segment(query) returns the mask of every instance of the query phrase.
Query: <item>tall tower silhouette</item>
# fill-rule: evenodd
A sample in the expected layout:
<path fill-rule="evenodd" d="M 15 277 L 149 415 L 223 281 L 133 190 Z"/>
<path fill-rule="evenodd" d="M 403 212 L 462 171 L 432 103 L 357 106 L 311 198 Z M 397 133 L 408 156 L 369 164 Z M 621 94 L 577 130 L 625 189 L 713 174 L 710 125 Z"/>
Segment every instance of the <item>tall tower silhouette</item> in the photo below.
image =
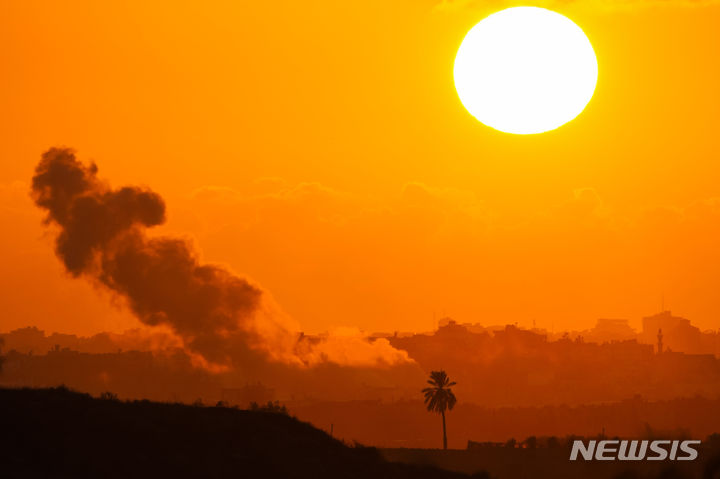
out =
<path fill-rule="evenodd" d="M 662 354 L 663 350 L 663 338 L 662 329 L 660 328 L 658 329 L 657 340 L 657 352 L 658 354 Z"/>

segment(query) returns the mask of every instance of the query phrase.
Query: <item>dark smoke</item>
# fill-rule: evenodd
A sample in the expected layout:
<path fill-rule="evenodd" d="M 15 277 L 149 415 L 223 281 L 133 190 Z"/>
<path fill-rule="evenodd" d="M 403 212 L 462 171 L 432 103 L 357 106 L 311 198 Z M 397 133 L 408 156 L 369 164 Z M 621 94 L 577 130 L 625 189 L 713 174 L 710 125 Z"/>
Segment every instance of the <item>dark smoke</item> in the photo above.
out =
<path fill-rule="evenodd" d="M 262 293 L 260 289 L 219 266 L 200 264 L 192 246 L 185 240 L 164 237 L 148 239 L 143 229 L 161 224 L 165 221 L 165 206 L 161 196 L 151 191 L 134 187 L 125 187 L 115 190 L 98 180 L 96 165 L 85 166 L 76 159 L 72 149 L 54 148 L 46 152 L 36 168 L 32 183 L 32 196 L 37 205 L 48 212 L 46 221 L 61 227 L 56 242 L 56 252 L 72 276 L 88 275 L 126 299 L 130 308 L 143 323 L 150 325 L 168 325 L 184 339 L 187 347 L 212 362 L 227 363 L 232 349 L 261 342 L 253 329 L 252 318 L 259 306 Z"/>
<path fill-rule="evenodd" d="M 201 263 L 195 250 L 187 240 L 167 237 L 147 237 L 144 230 L 165 222 L 165 206 L 161 197 L 152 191 L 135 187 L 113 189 L 98 179 L 96 165 L 85 166 L 77 160 L 72 149 L 54 148 L 47 151 L 36 168 L 32 183 L 32 195 L 36 204 L 47 211 L 46 223 L 60 227 L 56 242 L 56 252 L 71 275 L 87 277 L 125 299 L 133 312 L 144 324 L 152 326 L 167 325 L 182 339 L 187 350 L 205 365 L 234 367 L 264 364 L 267 360 L 298 366 L 308 366 L 329 363 L 351 366 L 387 366 L 411 362 L 406 353 L 392 348 L 387 340 L 368 341 L 359 331 L 346 331 L 312 341 L 301 341 L 292 322 L 277 309 L 260 288 L 220 266 Z"/>

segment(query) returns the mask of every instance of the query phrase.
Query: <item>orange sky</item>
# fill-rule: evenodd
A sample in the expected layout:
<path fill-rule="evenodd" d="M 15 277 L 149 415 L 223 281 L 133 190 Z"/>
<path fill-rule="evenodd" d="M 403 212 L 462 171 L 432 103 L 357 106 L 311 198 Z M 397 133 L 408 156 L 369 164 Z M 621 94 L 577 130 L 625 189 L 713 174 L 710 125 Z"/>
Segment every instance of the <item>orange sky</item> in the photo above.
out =
<path fill-rule="evenodd" d="M 453 87 L 452 68 L 455 52 L 467 30 L 483 17 L 511 3 L 496 1 L 405 1 L 203 2 L 191 7 L 173 2 L 10 1 L 0 3 L 0 223 L 0 331 L 32 324 L 53 331 L 84 333 L 133 327 L 138 323 L 106 294 L 64 274 L 28 194 L 30 177 L 41 153 L 52 145 L 76 147 L 80 158 L 97 160 L 101 176 L 115 184 L 147 184 L 168 202 L 169 224 L 162 231 L 194 236 L 207 261 L 221 262 L 259 282 L 309 332 L 354 325 L 369 331 L 428 330 L 443 313 L 464 321 L 497 324 L 505 321 L 556 329 L 589 327 L 597 317 L 624 317 L 634 321 L 657 310 L 663 293 L 668 306 L 704 328 L 720 328 L 720 297 L 716 291 L 720 264 L 720 166 L 718 160 L 720 116 L 720 2 L 639 0 L 532 3 L 565 13 L 585 30 L 597 53 L 600 71 L 595 97 L 577 119 L 553 132 L 528 136 L 507 135 L 482 126 L 463 109 Z"/>

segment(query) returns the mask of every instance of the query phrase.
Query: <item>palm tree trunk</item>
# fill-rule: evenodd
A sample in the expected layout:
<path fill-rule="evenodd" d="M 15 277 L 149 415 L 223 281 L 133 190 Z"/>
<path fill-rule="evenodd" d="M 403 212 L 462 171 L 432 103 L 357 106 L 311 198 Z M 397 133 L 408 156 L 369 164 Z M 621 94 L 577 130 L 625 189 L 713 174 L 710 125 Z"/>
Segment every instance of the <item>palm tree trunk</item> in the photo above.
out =
<path fill-rule="evenodd" d="M 445 410 L 441 411 L 442 418 L 443 434 L 443 449 L 447 451 L 447 442 L 446 427 L 446 423 L 444 411 Z"/>

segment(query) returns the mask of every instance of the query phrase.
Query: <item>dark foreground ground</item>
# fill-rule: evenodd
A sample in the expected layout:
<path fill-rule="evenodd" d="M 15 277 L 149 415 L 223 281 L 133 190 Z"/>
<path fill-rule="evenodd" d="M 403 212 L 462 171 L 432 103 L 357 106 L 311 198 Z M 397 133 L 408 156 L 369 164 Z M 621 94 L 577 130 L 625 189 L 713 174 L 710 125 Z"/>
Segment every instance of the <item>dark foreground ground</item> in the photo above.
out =
<path fill-rule="evenodd" d="M 695 462 L 568 462 L 569 451 L 564 447 L 528 449 L 492 447 L 469 450 L 385 449 L 350 447 L 309 425 L 284 414 L 217 407 L 205 407 L 142 401 L 124 402 L 111 399 L 99 399 L 62 388 L 46 389 L 0 389 L 0 478 L 154 478 L 318 478 L 372 478 L 443 479 L 477 477 L 490 477 L 500 479 L 548 478 L 559 479 L 673 479 L 677 478 L 720 479 L 720 444 L 704 443 Z"/>
<path fill-rule="evenodd" d="M 485 469 L 492 478 L 507 479 L 543 478 L 562 479 L 702 479 L 720 479 L 720 444 L 710 444 L 706 442 L 699 450 L 699 455 L 697 461 L 636 461 L 632 462 L 618 461 L 568 461 L 570 449 L 565 447 L 528 449 L 499 447 L 490 447 L 473 450 L 403 449 L 380 449 L 383 455 L 387 460 L 418 464 L 430 465 L 460 472 L 469 472 Z"/>
<path fill-rule="evenodd" d="M 469 477 L 464 475 L 428 467 L 386 462 L 375 448 L 349 447 L 310 425 L 283 414 L 242 410 L 220 407 L 202 407 L 144 401 L 125 402 L 109 399 L 98 399 L 62 388 L 48 389 L 0 389 L 0 478 L 154 478 L 318 478 L 371 478 L 446 479 Z"/>

